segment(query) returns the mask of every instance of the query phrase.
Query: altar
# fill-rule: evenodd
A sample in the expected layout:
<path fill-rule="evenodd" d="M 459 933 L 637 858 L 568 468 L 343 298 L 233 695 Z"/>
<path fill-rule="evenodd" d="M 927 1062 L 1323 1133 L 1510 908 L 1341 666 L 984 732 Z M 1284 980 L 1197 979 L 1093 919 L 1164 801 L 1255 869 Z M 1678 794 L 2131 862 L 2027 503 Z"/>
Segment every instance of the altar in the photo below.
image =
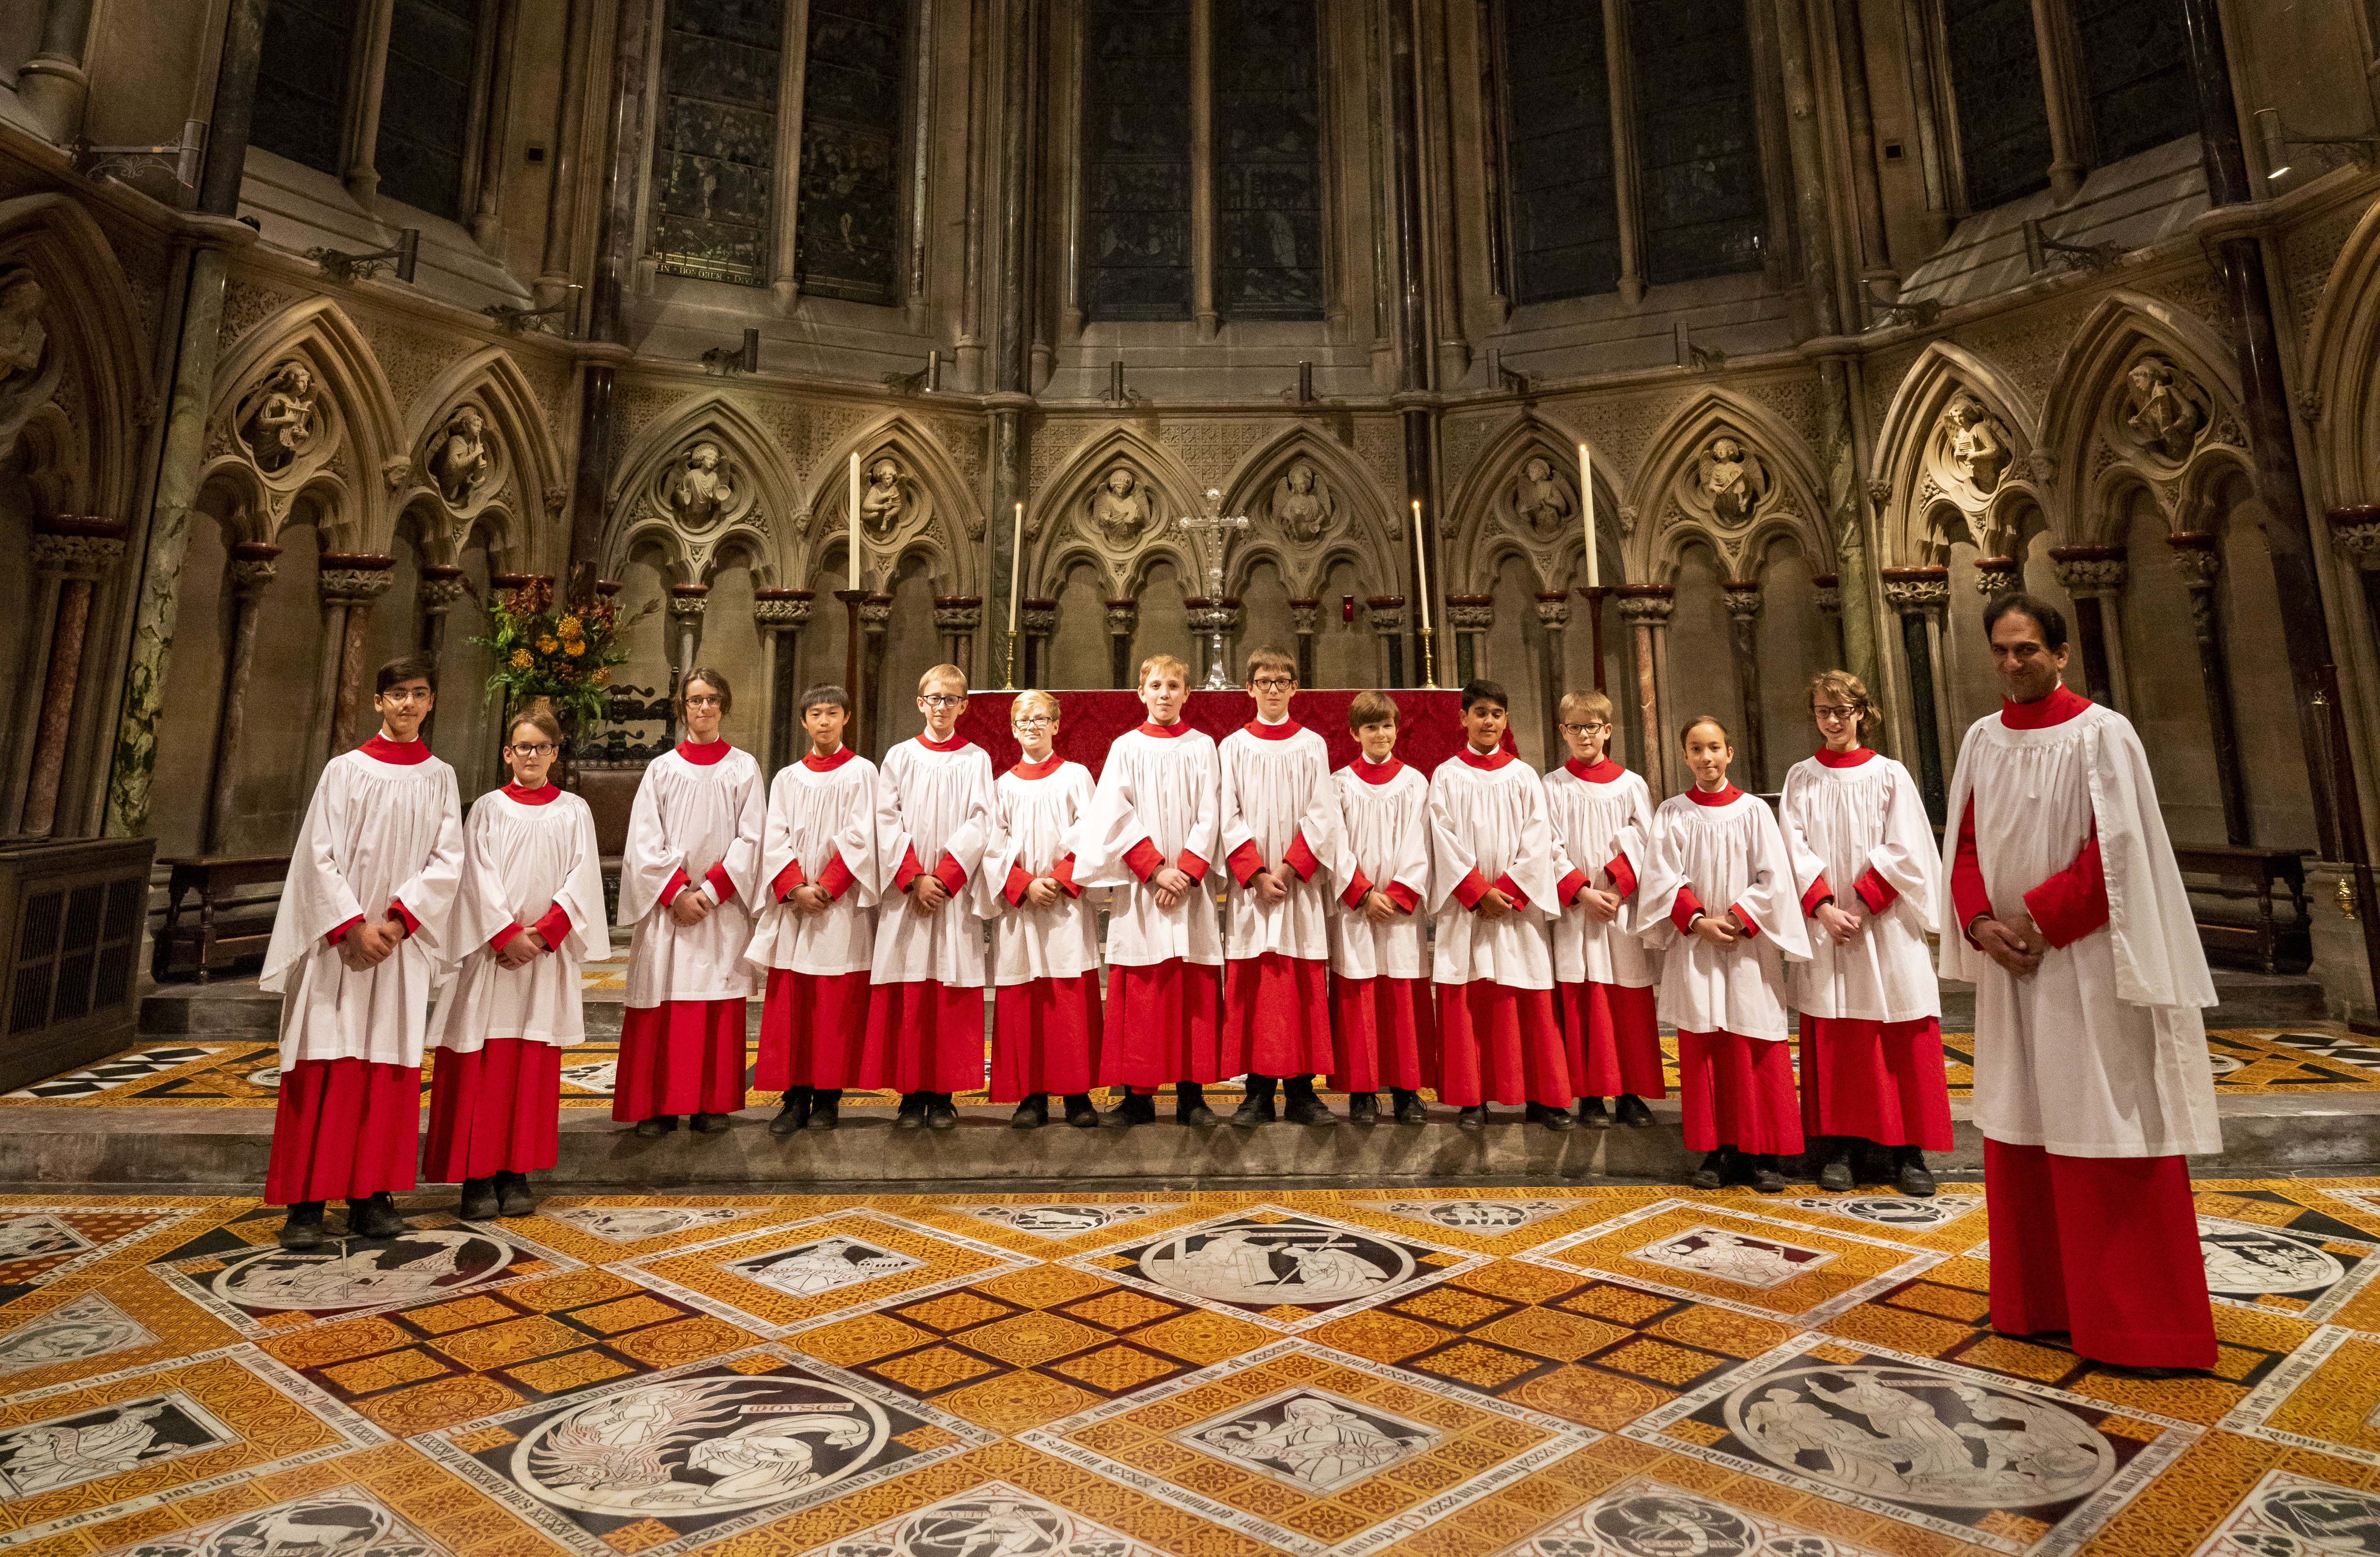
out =
<path fill-rule="evenodd" d="M 1084 763 L 1097 778 L 1112 741 L 1143 723 L 1147 713 L 1134 690 L 1053 690 L 1063 711 L 1054 748 L 1058 757 Z M 1397 757 L 1427 776 L 1466 744 L 1460 722 L 1460 694 L 1453 690 L 1388 690 L 1400 711 Z M 1016 691 L 974 691 L 957 724 L 957 736 L 982 746 L 991 756 L 995 772 L 1004 772 L 1022 759 L 1010 725 L 1010 712 Z M 1321 689 L 1297 692 L 1291 702 L 1291 717 L 1326 738 L 1333 770 L 1354 760 L 1360 748 L 1347 724 L 1349 707 L 1361 689 Z M 1182 721 L 1219 740 L 1256 717 L 1252 695 L 1235 689 L 1189 692 Z M 1503 748 L 1516 750 L 1508 729 Z"/>

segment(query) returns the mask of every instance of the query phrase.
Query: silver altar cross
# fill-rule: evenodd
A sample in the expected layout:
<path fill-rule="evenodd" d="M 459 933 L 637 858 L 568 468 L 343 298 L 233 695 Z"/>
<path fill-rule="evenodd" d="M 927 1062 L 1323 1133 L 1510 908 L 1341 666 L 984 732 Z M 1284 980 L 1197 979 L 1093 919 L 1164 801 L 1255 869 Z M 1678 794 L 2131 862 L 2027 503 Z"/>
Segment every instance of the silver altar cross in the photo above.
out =
<path fill-rule="evenodd" d="M 1208 674 L 1200 690 L 1226 690 L 1235 688 L 1225 664 L 1225 638 L 1232 614 L 1223 603 L 1223 583 L 1230 532 L 1245 529 L 1249 522 L 1245 516 L 1227 517 L 1220 513 L 1222 493 L 1211 486 L 1205 493 L 1207 511 L 1203 516 L 1177 517 L 1175 524 L 1187 537 L 1195 552 L 1206 557 L 1208 606 L 1191 613 L 1193 628 L 1206 633 L 1209 639 Z"/>

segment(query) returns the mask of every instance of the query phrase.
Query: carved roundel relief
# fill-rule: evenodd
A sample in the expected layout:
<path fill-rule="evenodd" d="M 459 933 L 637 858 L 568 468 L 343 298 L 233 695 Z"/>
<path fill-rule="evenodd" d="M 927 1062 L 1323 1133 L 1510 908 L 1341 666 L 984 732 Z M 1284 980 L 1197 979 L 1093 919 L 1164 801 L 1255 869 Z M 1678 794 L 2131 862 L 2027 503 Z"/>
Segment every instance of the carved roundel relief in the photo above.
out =
<path fill-rule="evenodd" d="M 466 514 L 501 490 L 504 483 L 503 449 L 485 407 L 470 399 L 456 405 L 430 430 L 418 457 L 420 469 L 436 491 L 442 503 L 454 513 Z"/>
<path fill-rule="evenodd" d="M 328 461 L 338 446 L 338 429 L 334 407 L 310 361 L 294 356 L 275 363 L 240 397 L 232 413 L 232 432 L 252 466 L 269 480 L 298 481 Z"/>
<path fill-rule="evenodd" d="M 682 535 L 704 536 L 750 510 L 754 502 L 752 476 L 723 441 L 705 434 L 686 440 L 655 474 L 648 489 L 650 505 Z"/>

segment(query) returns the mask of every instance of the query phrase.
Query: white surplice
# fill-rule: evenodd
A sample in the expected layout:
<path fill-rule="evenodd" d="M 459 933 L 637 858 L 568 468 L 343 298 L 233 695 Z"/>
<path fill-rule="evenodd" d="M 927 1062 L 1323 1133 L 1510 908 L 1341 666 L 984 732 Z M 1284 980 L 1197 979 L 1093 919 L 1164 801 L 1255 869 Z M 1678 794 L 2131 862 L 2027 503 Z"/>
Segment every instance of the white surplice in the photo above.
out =
<path fill-rule="evenodd" d="M 1783 834 L 1765 800 L 1737 790 L 1726 804 L 1705 805 L 1687 793 L 1670 797 L 1655 812 L 1653 843 L 1627 924 L 1663 955 L 1657 1004 L 1659 1016 L 1683 1032 L 1722 1032 L 1770 1041 L 1787 1039 L 1784 963 L 1809 959 L 1810 943 Z M 1718 947 L 1681 931 L 1670 918 L 1681 890 L 1689 886 L 1708 915 L 1724 916 L 1733 907 L 1757 932 L 1730 946 Z"/>
<path fill-rule="evenodd" d="M 1269 729 L 1292 728 L 1287 736 L 1261 736 L 1251 726 L 1230 733 L 1219 745 L 1221 845 L 1225 867 L 1226 956 L 1235 960 L 1269 954 L 1320 962 L 1330 955 L 1327 904 L 1353 878 L 1327 743 L 1321 735 L 1286 721 Z M 1242 846 L 1254 848 L 1258 869 L 1270 869 L 1289 858 L 1294 843 L 1302 838 L 1311 875 L 1293 874 L 1286 896 L 1280 904 L 1263 905 L 1252 886 L 1243 886 L 1230 862 Z"/>
<path fill-rule="evenodd" d="M 1611 890 L 1604 867 L 1622 856 L 1639 877 L 1653 828 L 1648 788 L 1641 774 L 1607 763 L 1608 779 L 1582 779 L 1568 763 L 1546 773 L 1543 783 L 1557 846 L 1569 868 L 1584 874 L 1590 887 Z M 1564 984 L 1590 981 L 1614 987 L 1648 988 L 1658 981 L 1659 959 L 1648 952 L 1640 935 L 1627 931 L 1620 918 L 1607 921 L 1595 917 L 1582 899 L 1574 899 L 1550 925 L 1556 978 Z"/>
<path fill-rule="evenodd" d="M 377 738 L 328 762 L 308 805 L 278 907 L 260 988 L 284 995 L 279 1048 L 283 1068 L 306 1061 L 355 1058 L 372 1064 L 419 1066 L 425 1038 L 428 1004 L 439 967 L 449 955 L 452 911 L 460 878 L 465 845 L 455 770 L 434 756 L 411 763 L 387 762 L 369 754 Z M 380 922 L 393 901 L 403 903 L 418 925 L 376 967 L 352 971 L 324 936 L 358 916 Z"/>
<path fill-rule="evenodd" d="M 993 781 L 990 755 L 969 741 L 939 750 L 919 737 L 897 745 L 886 757 L 879 786 L 878 841 L 887 904 L 878 921 L 871 974 L 876 984 L 929 981 L 962 988 L 983 988 L 986 970 L 981 913 L 988 900 L 981 868 L 990 834 Z M 966 878 L 952 900 L 931 914 L 914 912 L 895 887 L 905 858 L 925 873 L 934 873 L 946 857 Z"/>
<path fill-rule="evenodd" d="M 1940 1016 L 1939 984 L 1926 936 L 1936 929 L 1935 906 L 1939 885 L 1939 849 L 1916 784 L 1901 763 L 1873 753 L 1855 766 L 1829 766 L 1814 757 L 1794 764 L 1785 782 L 1779 817 L 1794 868 L 1797 893 L 1805 896 L 1822 875 L 1837 906 L 1862 918 L 1863 929 L 1849 944 L 1839 946 L 1818 927 L 1810 928 L 1811 959 L 1789 968 L 1788 986 L 1795 1009 L 1813 1017 L 1899 1023 Z M 1899 894 L 1881 914 L 1872 914 L 1855 889 L 1857 882 L 1870 870 Z"/>
<path fill-rule="evenodd" d="M 993 928 L 993 983 L 1005 988 L 1045 979 L 1072 979 L 1099 967 L 1095 913 L 1079 896 L 1061 891 L 1056 901 L 1045 906 L 1008 902 L 1004 887 L 1013 868 L 1033 878 L 1050 873 L 1075 847 L 1075 832 L 1093 808 L 1097 786 L 1084 764 L 1064 760 L 1049 772 L 1030 777 L 1022 764 L 996 780 L 991 841 L 984 858 L 983 881 Z"/>
<path fill-rule="evenodd" d="M 851 753 L 831 768 L 821 768 L 808 757 L 781 770 L 771 785 L 760 865 L 759 892 L 764 900 L 747 955 L 758 968 L 782 968 L 810 976 L 837 977 L 870 970 L 881 881 L 877 829 L 880 774 L 868 760 Z M 833 860 L 852 880 L 823 914 L 802 916 L 776 895 L 773 885 L 791 863 L 800 866 L 800 884 L 818 885 Z"/>
<path fill-rule="evenodd" d="M 1137 845 L 1147 843 L 1163 866 L 1177 866 L 1186 852 L 1212 870 L 1219 867 L 1220 777 L 1216 745 L 1208 736 L 1177 724 L 1180 735 L 1160 737 L 1136 727 L 1111 743 L 1097 785 L 1091 812 L 1076 835 L 1076 881 L 1085 887 L 1118 887 L 1110 913 L 1104 958 L 1112 967 L 1148 967 L 1177 959 L 1198 965 L 1220 966 L 1225 956 L 1208 880 L 1203 879 L 1169 911 L 1159 906 L 1154 894 L 1126 861 Z"/>
<path fill-rule="evenodd" d="M 1508 752 L 1499 752 L 1490 765 L 1479 765 L 1467 749 L 1441 763 L 1431 779 L 1427 807 L 1432 849 L 1432 893 L 1428 906 L 1436 920 L 1432 978 L 1440 986 L 1484 980 L 1521 990 L 1552 990 L 1555 981 L 1547 922 L 1560 912 L 1555 894 L 1561 874 L 1542 783 L 1535 770 Z M 1486 887 L 1508 877 L 1524 899 L 1499 919 L 1488 920 L 1463 906 L 1459 894 L 1475 870 Z"/>
<path fill-rule="evenodd" d="M 2142 745 L 2128 720 L 2094 704 L 2070 720 L 2041 729 L 2010 729 L 1995 714 L 1970 727 L 1954 773 L 1938 906 L 1941 975 L 1976 983 L 1974 1120 L 1987 1138 L 2076 1157 L 2139 1157 L 2211 1153 L 2222 1149 L 2201 1011 L 2216 999 Z M 2047 949 L 2035 974 L 2017 979 L 1969 943 L 1955 920 L 1949 879 L 1966 804 L 1973 798 L 1978 864 L 1997 914 L 2018 910 L 2024 894 L 2070 866 L 2096 826 L 2110 922 L 2064 947 Z"/>
<path fill-rule="evenodd" d="M 556 790 L 541 804 L 524 803 L 500 788 L 476 800 L 466 824 L 466 852 L 449 942 L 463 955 L 445 971 L 429 1032 L 430 1046 L 459 1052 L 475 1052 L 494 1039 L 520 1039 L 561 1047 L 584 1039 L 580 967 L 585 961 L 608 958 L 611 949 L 600 853 L 591 811 L 579 796 Z M 570 930 L 552 950 L 514 969 L 504 967 L 488 943 L 508 926 L 533 928 L 554 906 L 568 916 Z"/>
<path fill-rule="evenodd" d="M 1415 769 L 1391 757 L 1387 763 L 1374 764 L 1361 755 L 1333 775 L 1352 861 L 1375 888 L 1385 889 L 1393 883 L 1412 894 L 1415 910 L 1375 925 L 1343 903 L 1341 894 L 1333 893 L 1329 925 L 1331 969 L 1340 979 L 1419 979 L 1427 974 L 1424 918 L 1432 904 L 1428 782 Z M 1367 782 L 1362 772 L 1393 765 L 1395 772 L 1383 783 Z"/>
<path fill-rule="evenodd" d="M 750 906 L 765 888 L 758 869 L 766 812 L 764 785 L 755 758 L 741 748 L 733 748 L 710 765 L 692 762 L 675 748 L 650 763 L 635 798 L 622 862 L 617 923 L 633 931 L 625 1005 L 643 1010 L 672 1002 L 706 1002 L 749 997 L 753 981 L 744 956 L 753 937 Z M 719 896 L 704 878 L 718 864 L 735 891 L 697 926 L 679 926 L 661 899 L 663 888 L 682 870 L 689 890 Z"/>

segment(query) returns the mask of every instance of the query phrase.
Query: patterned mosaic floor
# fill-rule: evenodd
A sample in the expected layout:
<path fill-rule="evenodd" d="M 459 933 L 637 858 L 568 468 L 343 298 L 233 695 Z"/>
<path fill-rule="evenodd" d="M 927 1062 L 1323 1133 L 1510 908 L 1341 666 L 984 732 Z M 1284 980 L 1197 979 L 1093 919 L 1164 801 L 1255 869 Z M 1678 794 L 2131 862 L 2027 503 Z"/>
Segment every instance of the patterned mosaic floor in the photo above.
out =
<path fill-rule="evenodd" d="M 1986 1328 L 1985 1215 L 1963 1186 L 1933 1201 L 1592 1187 L 1545 1191 L 1172 1193 L 1055 1202 L 1015 1196 L 555 1198 L 531 1220 L 460 1225 L 420 1197 L 412 1235 L 291 1257 L 273 1246 L 278 1214 L 237 1198 L 0 1198 L 0 1549 L 46 1557 L 522 1557 L 693 1552 L 770 1557 L 1842 1557 L 2195 1553 L 2304 1557 L 2380 1550 L 2380 1179 L 2204 1183 L 2198 1204 L 2223 1353 L 2215 1379 L 2148 1381 L 2103 1374 L 2056 1345 L 1997 1338 Z"/>

